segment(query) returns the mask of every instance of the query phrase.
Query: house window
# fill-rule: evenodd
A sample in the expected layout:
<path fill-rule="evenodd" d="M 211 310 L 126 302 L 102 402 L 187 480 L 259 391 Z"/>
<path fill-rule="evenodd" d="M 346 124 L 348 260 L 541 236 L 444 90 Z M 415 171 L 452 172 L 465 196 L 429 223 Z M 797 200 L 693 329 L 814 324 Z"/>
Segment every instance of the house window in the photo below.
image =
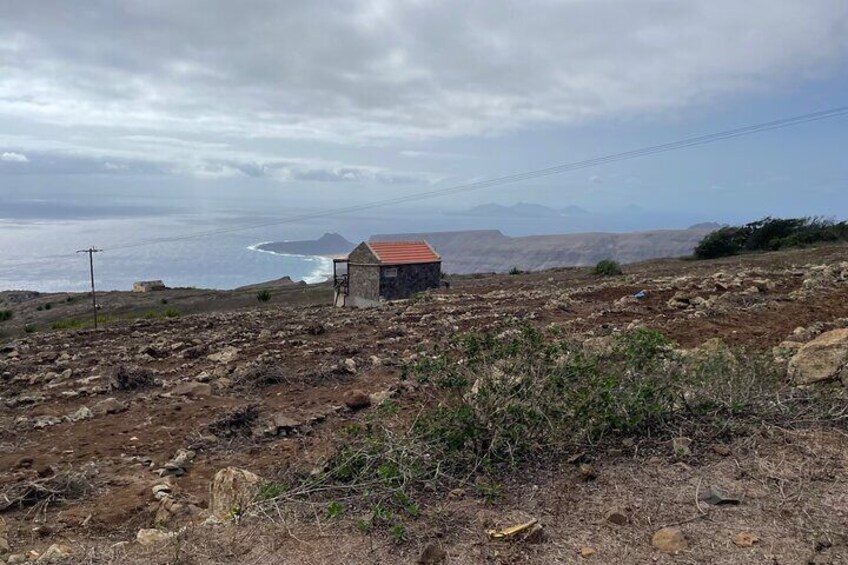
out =
<path fill-rule="evenodd" d="M 398 269 L 395 267 L 389 267 L 384 269 L 384 277 L 387 278 L 396 278 L 398 273 Z"/>

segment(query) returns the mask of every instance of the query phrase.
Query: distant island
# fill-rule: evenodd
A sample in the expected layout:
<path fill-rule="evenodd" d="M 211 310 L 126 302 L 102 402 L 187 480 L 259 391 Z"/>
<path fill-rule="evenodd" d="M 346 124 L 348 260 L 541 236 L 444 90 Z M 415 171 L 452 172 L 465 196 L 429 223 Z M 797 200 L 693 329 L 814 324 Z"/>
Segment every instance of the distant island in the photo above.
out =
<path fill-rule="evenodd" d="M 326 257 L 338 255 L 344 255 L 352 251 L 356 244 L 349 241 L 339 234 L 335 233 L 326 233 L 317 240 L 288 241 L 263 243 L 256 246 L 258 250 L 282 254 L 295 255 L 322 256 Z"/>

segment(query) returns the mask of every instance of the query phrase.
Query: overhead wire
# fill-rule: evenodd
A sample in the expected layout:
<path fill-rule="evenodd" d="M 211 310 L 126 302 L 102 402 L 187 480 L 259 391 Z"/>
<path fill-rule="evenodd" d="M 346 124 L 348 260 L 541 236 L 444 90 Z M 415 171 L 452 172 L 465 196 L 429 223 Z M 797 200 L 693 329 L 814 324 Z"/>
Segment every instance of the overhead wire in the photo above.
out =
<path fill-rule="evenodd" d="M 848 115 L 848 105 L 789 117 L 664 143 L 519 173 L 463 184 L 326 210 L 293 215 L 265 222 L 261 222 L 165 237 L 145 239 L 104 248 L 105 251 L 117 251 L 164 243 L 168 243 L 277 226 L 310 220 L 326 218 L 390 206 L 480 190 L 564 173 L 587 168 L 669 152 L 755 134 Z M 55 254 L 38 260 L 62 257 Z M 17 262 L 16 267 L 24 263 Z"/>

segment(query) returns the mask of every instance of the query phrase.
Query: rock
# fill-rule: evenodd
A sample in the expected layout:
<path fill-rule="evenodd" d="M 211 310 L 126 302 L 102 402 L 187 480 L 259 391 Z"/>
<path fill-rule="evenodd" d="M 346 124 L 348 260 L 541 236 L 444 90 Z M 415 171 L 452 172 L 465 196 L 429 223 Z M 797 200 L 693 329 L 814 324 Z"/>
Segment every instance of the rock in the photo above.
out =
<path fill-rule="evenodd" d="M 371 404 L 371 399 L 365 392 L 355 389 L 348 393 L 345 399 L 345 403 L 347 407 L 353 410 L 358 410 L 369 407 Z"/>
<path fill-rule="evenodd" d="M 25 563 L 27 560 L 27 554 L 13 554 L 8 557 L 6 561 L 7 565 L 19 565 Z"/>
<path fill-rule="evenodd" d="M 212 388 L 210 384 L 192 381 L 190 382 L 180 383 L 170 391 L 171 395 L 178 396 L 189 396 L 196 397 L 211 396 L 212 392 Z"/>
<path fill-rule="evenodd" d="M 711 505 L 739 505 L 741 501 L 737 498 L 732 497 L 725 491 L 719 487 L 715 486 L 712 486 L 700 494 L 700 500 Z"/>
<path fill-rule="evenodd" d="M 660 551 L 671 554 L 676 554 L 687 549 L 688 544 L 684 535 L 680 529 L 672 527 L 666 527 L 655 532 L 652 538 L 652 543 L 653 547 Z"/>
<path fill-rule="evenodd" d="M 92 411 L 87 408 L 86 406 L 82 406 L 73 414 L 66 417 L 72 422 L 76 422 L 91 419 L 93 415 Z"/>
<path fill-rule="evenodd" d="M 752 533 L 743 531 L 737 534 L 733 538 L 733 543 L 739 547 L 750 547 L 759 542 L 760 541 L 759 537 Z"/>
<path fill-rule="evenodd" d="M 157 544 L 170 539 L 176 536 L 176 532 L 168 532 L 157 529 L 142 529 L 137 533 L 136 540 L 140 545 L 147 546 Z"/>
<path fill-rule="evenodd" d="M 788 366 L 788 373 L 791 379 L 798 385 L 806 385 L 818 382 L 840 378 L 845 382 L 848 378 L 848 329 L 844 328 L 823 333 L 803 346 L 790 360 Z"/>
<path fill-rule="evenodd" d="M 257 475 L 251 472 L 233 467 L 227 467 L 217 472 L 210 487 L 210 496 L 209 509 L 212 514 L 223 519 L 239 513 L 246 509 L 254 499 L 262 483 L 262 479 Z"/>
<path fill-rule="evenodd" d="M 432 565 L 441 563 L 445 561 L 448 555 L 442 547 L 434 543 L 429 543 L 424 549 L 416 562 L 421 565 Z"/>
<path fill-rule="evenodd" d="M 53 544 L 42 554 L 37 558 L 36 563 L 59 563 L 69 558 L 71 554 L 70 548 L 66 546 L 58 544 Z"/>
<path fill-rule="evenodd" d="M 727 445 L 721 444 L 716 444 L 711 447 L 713 452 L 721 456 L 727 456 L 731 455 L 732 451 Z"/>
<path fill-rule="evenodd" d="M 11 550 L 8 540 L 8 535 L 7 526 L 4 518 L 0 515 L 0 555 L 7 553 Z"/>
<path fill-rule="evenodd" d="M 689 437 L 677 437 L 672 439 L 672 449 L 675 456 L 679 457 L 683 457 L 687 456 L 691 454 L 691 450 L 690 448 L 692 441 Z"/>
<path fill-rule="evenodd" d="M 182 476 L 189 467 L 196 454 L 194 451 L 190 450 L 180 449 L 174 457 L 174 458 L 165 464 L 159 471 L 160 478 L 167 475 Z"/>
<path fill-rule="evenodd" d="M 159 525 L 172 524 L 176 521 L 186 523 L 202 511 L 197 506 L 189 504 L 183 504 L 178 502 L 171 498 L 163 498 L 160 502 L 155 515 L 154 522 Z"/>
<path fill-rule="evenodd" d="M 591 547 L 585 546 L 580 549 L 579 553 L 581 557 L 585 558 L 589 558 L 590 557 L 596 553 L 596 550 Z"/>
<path fill-rule="evenodd" d="M 689 307 L 692 296 L 687 293 L 682 291 L 677 291 L 671 299 L 667 301 L 667 307 L 675 309 L 683 309 Z"/>
<path fill-rule="evenodd" d="M 615 509 L 607 514 L 606 519 L 610 523 L 621 526 L 626 525 L 630 520 L 629 514 L 626 510 L 620 509 Z"/>
<path fill-rule="evenodd" d="M 222 364 L 228 364 L 233 362 L 238 359 L 240 350 L 237 347 L 229 346 L 216 353 L 208 355 L 206 359 Z"/>
<path fill-rule="evenodd" d="M 355 374 L 357 370 L 357 366 L 355 360 L 351 358 L 349 358 L 344 361 L 344 365 L 345 371 L 351 374 Z"/>
<path fill-rule="evenodd" d="M 62 419 L 57 417 L 48 415 L 40 416 L 33 419 L 33 427 L 37 429 L 41 429 L 52 426 L 62 423 Z"/>
<path fill-rule="evenodd" d="M 161 500 L 170 497 L 172 494 L 172 489 L 171 485 L 165 484 L 158 484 L 152 487 L 152 492 L 156 500 Z"/>
<path fill-rule="evenodd" d="M 582 480 L 586 481 L 590 481 L 595 479 L 597 475 L 595 470 L 593 466 L 586 463 L 584 463 L 579 466 L 579 472 Z"/>
<path fill-rule="evenodd" d="M 97 416 L 101 416 L 109 414 L 114 414 L 126 411 L 127 409 L 127 405 L 113 397 L 109 397 L 95 404 L 91 409 L 92 413 Z"/>

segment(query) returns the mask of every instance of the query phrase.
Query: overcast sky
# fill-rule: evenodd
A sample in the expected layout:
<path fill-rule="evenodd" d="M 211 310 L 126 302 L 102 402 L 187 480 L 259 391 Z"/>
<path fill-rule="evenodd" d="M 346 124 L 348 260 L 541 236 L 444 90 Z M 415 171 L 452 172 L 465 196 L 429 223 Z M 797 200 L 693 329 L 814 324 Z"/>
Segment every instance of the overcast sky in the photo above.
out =
<path fill-rule="evenodd" d="M 64 201 L 71 204 L 97 193 L 107 200 L 141 190 L 165 199 L 172 193 L 189 194 L 200 206 L 206 198 L 266 194 L 274 203 L 330 207 L 449 186 L 842 105 L 848 105 L 848 3 L 844 0 L 487 0 L 473 1 L 101 0 L 0 0 L 0 197 Z M 848 117 L 737 140 L 434 202 L 430 206 L 449 208 L 492 202 L 528 201 L 559 206 L 575 203 L 592 211 L 631 204 L 664 211 L 699 212 L 718 220 L 774 214 L 848 214 L 847 176 Z"/>

